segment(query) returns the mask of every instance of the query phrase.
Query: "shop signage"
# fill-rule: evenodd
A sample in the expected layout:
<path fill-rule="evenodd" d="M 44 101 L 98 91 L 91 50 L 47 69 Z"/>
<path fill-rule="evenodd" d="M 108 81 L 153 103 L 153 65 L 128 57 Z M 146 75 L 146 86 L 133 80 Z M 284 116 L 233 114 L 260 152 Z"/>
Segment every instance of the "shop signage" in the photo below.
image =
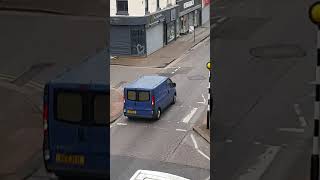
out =
<path fill-rule="evenodd" d="M 149 25 L 152 25 L 157 24 L 164 20 L 165 18 L 163 14 L 159 13 L 160 14 L 151 15 L 149 21 Z"/>
<path fill-rule="evenodd" d="M 188 8 L 194 5 L 194 0 L 190 0 L 192 1 L 185 2 L 184 5 L 184 9 Z"/>
<path fill-rule="evenodd" d="M 172 9 L 171 11 L 171 15 L 170 18 L 171 16 L 171 21 L 172 21 L 176 20 L 176 9 Z"/>

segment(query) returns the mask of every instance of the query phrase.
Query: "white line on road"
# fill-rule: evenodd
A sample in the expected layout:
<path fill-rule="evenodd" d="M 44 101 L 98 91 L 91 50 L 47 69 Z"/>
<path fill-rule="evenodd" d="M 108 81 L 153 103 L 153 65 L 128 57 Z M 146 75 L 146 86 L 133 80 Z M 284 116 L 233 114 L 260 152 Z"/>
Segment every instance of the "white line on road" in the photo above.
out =
<path fill-rule="evenodd" d="M 206 100 L 203 94 L 202 95 L 203 101 L 205 104 Z"/>
<path fill-rule="evenodd" d="M 190 135 L 195 147 L 195 149 L 199 150 L 198 149 L 198 147 L 197 142 L 196 142 L 194 137 L 192 133 L 191 135 Z"/>
<path fill-rule="evenodd" d="M 209 160 L 210 160 L 210 158 L 200 150 L 198 149 L 197 151 L 202 155 Z"/>
<path fill-rule="evenodd" d="M 219 20 L 216 20 L 220 23 L 226 20 L 226 17 L 222 17 L 224 18 L 220 18 Z"/>
<path fill-rule="evenodd" d="M 279 131 L 295 132 L 296 133 L 303 133 L 304 131 L 304 129 L 294 128 L 279 128 Z"/>
<path fill-rule="evenodd" d="M 124 126 L 128 125 L 125 123 L 117 123 L 117 125 Z"/>
<path fill-rule="evenodd" d="M 178 69 L 173 70 L 176 72 Z"/>
<path fill-rule="evenodd" d="M 294 108 L 297 115 L 300 116 L 301 115 L 301 111 L 299 105 L 300 104 L 294 104 Z"/>
<path fill-rule="evenodd" d="M 299 117 L 300 124 L 302 127 L 306 127 L 307 125 L 307 123 L 304 117 L 302 116 Z"/>
<path fill-rule="evenodd" d="M 174 74 L 176 72 L 171 72 L 171 74 Z"/>
<path fill-rule="evenodd" d="M 192 108 L 194 109 L 190 112 L 191 113 L 187 115 L 183 120 L 184 123 L 188 123 L 197 110 L 199 108 Z"/>
<path fill-rule="evenodd" d="M 259 180 L 263 174 L 267 169 L 274 159 L 278 152 L 279 152 L 280 148 L 279 146 L 269 146 L 263 154 L 262 154 L 258 157 L 259 161 L 255 165 L 250 168 L 249 168 L 247 173 L 240 176 L 239 180 Z"/>
<path fill-rule="evenodd" d="M 205 102 L 196 102 L 199 104 L 205 104 Z"/>
<path fill-rule="evenodd" d="M 176 131 L 181 131 L 186 132 L 188 130 L 180 129 L 176 129 Z"/>

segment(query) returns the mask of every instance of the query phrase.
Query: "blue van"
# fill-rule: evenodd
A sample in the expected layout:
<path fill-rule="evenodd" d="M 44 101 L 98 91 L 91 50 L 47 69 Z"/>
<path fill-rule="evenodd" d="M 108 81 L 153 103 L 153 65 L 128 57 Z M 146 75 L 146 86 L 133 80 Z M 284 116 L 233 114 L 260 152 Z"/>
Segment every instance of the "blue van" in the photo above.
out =
<path fill-rule="evenodd" d="M 54 172 L 59 178 L 70 177 L 85 176 L 102 178 L 109 177 L 110 160 L 109 155 L 109 142 L 110 96 L 109 85 L 107 79 L 107 75 L 109 75 L 109 52 L 106 48 L 94 56 L 90 57 L 84 62 L 53 80 L 45 84 L 43 103 L 43 120 L 44 126 L 43 155 L 46 168 L 48 172 Z"/>
<path fill-rule="evenodd" d="M 174 104 L 176 101 L 176 83 L 172 82 L 170 78 L 162 76 L 143 76 L 124 88 L 124 115 L 131 119 L 136 117 L 143 118 L 160 119 L 162 113 L 170 104 Z"/>

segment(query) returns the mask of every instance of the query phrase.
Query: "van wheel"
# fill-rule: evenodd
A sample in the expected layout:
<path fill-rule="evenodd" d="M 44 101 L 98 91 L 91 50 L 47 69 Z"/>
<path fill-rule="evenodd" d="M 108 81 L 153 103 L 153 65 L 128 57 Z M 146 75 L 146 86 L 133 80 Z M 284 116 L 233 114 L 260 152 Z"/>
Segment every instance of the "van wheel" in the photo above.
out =
<path fill-rule="evenodd" d="M 156 118 L 154 119 L 159 120 L 161 116 L 161 109 L 159 108 L 156 113 Z"/>
<path fill-rule="evenodd" d="M 176 102 L 176 95 L 173 96 L 172 104 L 175 104 Z"/>

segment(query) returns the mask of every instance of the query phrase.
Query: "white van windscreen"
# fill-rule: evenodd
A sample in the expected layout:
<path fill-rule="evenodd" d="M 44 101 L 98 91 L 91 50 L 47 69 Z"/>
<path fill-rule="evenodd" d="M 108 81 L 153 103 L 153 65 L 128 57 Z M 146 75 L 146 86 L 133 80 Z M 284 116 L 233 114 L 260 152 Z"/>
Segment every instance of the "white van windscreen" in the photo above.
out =
<path fill-rule="evenodd" d="M 83 100 L 81 94 L 72 92 L 58 92 L 56 100 L 56 113 L 55 118 L 59 120 L 73 122 L 79 122 L 82 120 L 83 104 Z"/>

